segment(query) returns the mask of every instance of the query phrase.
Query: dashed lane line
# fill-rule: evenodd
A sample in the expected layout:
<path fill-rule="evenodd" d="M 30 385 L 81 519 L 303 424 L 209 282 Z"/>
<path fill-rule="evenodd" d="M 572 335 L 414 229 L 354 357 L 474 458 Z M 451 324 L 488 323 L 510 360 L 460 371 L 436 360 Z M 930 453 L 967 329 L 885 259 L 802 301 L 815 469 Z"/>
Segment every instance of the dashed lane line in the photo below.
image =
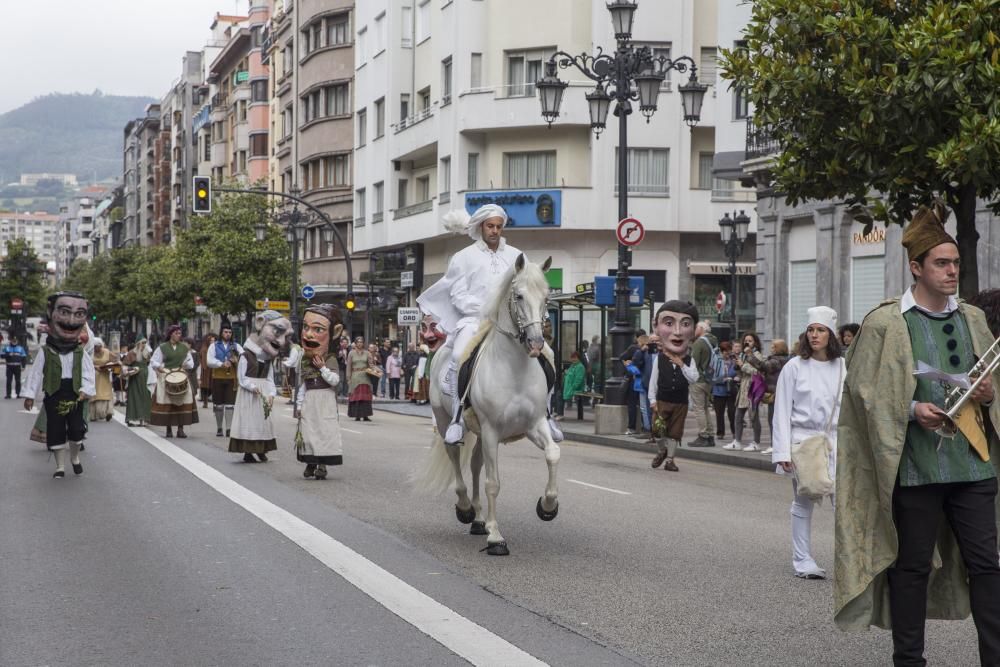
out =
<path fill-rule="evenodd" d="M 625 496 L 632 495 L 632 493 L 611 488 L 601 486 L 573 479 L 568 479 L 565 481 L 587 487 L 609 492 Z"/>

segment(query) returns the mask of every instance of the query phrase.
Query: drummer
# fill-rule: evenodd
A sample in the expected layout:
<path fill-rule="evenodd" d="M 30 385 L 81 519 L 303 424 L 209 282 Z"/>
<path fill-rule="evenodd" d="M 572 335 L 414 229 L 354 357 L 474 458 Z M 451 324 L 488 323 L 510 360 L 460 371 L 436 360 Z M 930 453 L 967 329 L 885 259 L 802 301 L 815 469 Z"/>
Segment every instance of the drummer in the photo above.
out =
<path fill-rule="evenodd" d="M 184 426 L 198 422 L 198 412 L 186 370 L 194 368 L 194 361 L 189 347 L 181 341 L 181 327 L 175 324 L 168 327 L 166 334 L 167 340 L 156 349 L 149 363 L 150 373 L 147 381 L 152 397 L 152 406 L 149 425 L 166 426 L 166 438 L 173 437 L 172 427 L 177 425 L 177 438 L 187 438 Z M 176 379 L 169 377 L 172 371 L 177 375 Z"/>

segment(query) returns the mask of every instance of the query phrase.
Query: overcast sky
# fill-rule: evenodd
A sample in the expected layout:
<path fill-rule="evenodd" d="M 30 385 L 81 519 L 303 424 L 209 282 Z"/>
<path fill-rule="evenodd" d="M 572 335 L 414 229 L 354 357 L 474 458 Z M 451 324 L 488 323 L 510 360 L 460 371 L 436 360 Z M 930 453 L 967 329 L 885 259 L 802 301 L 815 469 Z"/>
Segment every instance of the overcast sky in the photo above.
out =
<path fill-rule="evenodd" d="M 247 0 L 1 0 L 4 28 L 0 47 L 0 113 L 16 108 L 36 97 L 53 92 L 92 92 L 98 88 L 106 94 L 162 96 L 173 80 L 180 76 L 182 56 L 186 50 L 201 50 L 208 38 L 210 25 L 216 12 L 247 14 Z"/>

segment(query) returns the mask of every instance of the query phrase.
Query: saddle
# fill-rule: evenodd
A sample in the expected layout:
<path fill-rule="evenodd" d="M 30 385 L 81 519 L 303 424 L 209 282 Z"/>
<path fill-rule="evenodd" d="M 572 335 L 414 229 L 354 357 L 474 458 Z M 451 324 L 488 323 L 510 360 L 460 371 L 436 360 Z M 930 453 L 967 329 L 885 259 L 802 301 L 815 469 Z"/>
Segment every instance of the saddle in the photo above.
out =
<path fill-rule="evenodd" d="M 461 364 L 458 375 L 458 396 L 463 397 L 463 408 L 467 409 L 471 408 L 471 402 L 467 390 L 470 382 L 477 358 L 483 343 L 481 339 L 473 348 L 463 363 Z M 545 355 L 541 354 L 538 359 L 546 378 L 547 391 L 551 391 L 554 387 L 556 375 L 555 370 L 551 363 Z"/>

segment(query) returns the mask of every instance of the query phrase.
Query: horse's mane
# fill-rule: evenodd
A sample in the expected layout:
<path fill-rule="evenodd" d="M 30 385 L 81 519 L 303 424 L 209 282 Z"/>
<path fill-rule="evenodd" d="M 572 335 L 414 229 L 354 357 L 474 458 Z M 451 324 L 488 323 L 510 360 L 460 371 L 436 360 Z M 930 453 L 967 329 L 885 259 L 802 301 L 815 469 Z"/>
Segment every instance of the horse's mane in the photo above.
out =
<path fill-rule="evenodd" d="M 496 324 L 501 311 L 505 306 L 508 294 L 517 275 L 516 267 L 512 266 L 507 271 L 499 283 L 496 290 L 484 304 L 482 309 L 483 319 Z M 526 260 L 525 265 L 521 273 L 522 279 L 530 290 L 537 290 L 544 295 L 548 294 L 549 288 L 544 274 L 538 265 Z"/>

